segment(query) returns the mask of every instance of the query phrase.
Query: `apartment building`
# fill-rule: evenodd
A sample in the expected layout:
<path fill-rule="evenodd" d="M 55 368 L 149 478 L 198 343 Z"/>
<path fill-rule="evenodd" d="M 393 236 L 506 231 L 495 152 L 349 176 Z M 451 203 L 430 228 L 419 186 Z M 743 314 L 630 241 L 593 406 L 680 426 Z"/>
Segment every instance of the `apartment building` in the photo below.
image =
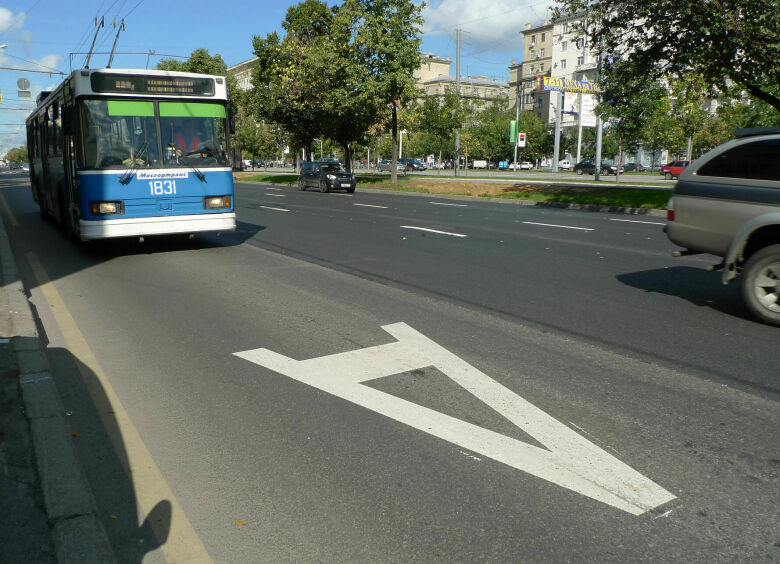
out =
<path fill-rule="evenodd" d="M 553 24 L 545 19 L 541 25 L 535 27 L 530 24 L 526 24 L 522 32 L 524 45 L 523 52 L 523 62 L 518 64 L 513 61 L 509 68 L 510 74 L 510 80 L 508 86 L 511 101 L 516 101 L 518 93 L 520 97 L 520 111 L 533 111 L 543 121 L 549 121 L 549 105 L 550 93 L 537 90 L 537 83 L 539 79 L 550 75 L 552 67 L 553 47 Z"/>
<path fill-rule="evenodd" d="M 252 70 L 258 63 L 258 57 L 255 57 L 232 66 L 228 67 L 227 72 L 234 75 L 237 81 L 238 87 L 242 90 L 249 90 L 251 87 L 251 82 Z"/>
<path fill-rule="evenodd" d="M 415 72 L 416 86 L 422 90 L 426 95 L 442 95 L 450 88 L 455 88 L 456 79 L 450 75 L 450 68 L 451 62 L 449 58 L 444 59 L 430 53 L 421 53 L 421 65 Z M 482 102 L 483 107 L 491 104 L 501 97 L 509 95 L 509 83 L 489 78 L 485 76 L 476 75 L 461 77 L 460 86 L 461 96 L 476 101 Z"/>

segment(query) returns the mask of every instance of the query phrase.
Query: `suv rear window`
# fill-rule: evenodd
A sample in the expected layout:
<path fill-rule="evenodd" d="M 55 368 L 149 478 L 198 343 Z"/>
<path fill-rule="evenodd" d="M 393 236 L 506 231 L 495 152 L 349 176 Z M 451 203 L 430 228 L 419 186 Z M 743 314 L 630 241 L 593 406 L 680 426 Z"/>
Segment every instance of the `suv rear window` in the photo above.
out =
<path fill-rule="evenodd" d="M 737 146 L 723 153 L 704 165 L 697 171 L 697 175 L 704 176 L 738 178 L 761 180 L 780 181 L 780 139 L 767 139 Z"/>

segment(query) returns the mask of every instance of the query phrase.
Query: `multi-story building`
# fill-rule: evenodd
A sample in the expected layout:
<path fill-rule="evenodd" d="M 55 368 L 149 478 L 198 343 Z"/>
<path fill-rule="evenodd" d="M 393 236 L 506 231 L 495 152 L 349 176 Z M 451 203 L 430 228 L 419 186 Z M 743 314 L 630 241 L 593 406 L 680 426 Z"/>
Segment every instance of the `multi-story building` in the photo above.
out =
<path fill-rule="evenodd" d="M 522 64 L 512 63 L 509 68 L 510 72 L 509 90 L 513 92 L 509 97 L 515 101 L 518 92 L 520 96 L 520 111 L 533 111 L 539 118 L 545 122 L 549 120 L 549 92 L 537 90 L 537 84 L 540 78 L 550 75 L 552 67 L 553 35 L 553 26 L 548 20 L 544 20 L 541 25 L 535 27 L 530 24 L 526 24 L 522 32 L 524 41 L 524 55 Z"/>
<path fill-rule="evenodd" d="M 421 59 L 421 66 L 414 74 L 417 86 L 427 95 L 442 95 L 450 88 L 455 88 L 456 79 L 450 75 L 450 66 L 451 62 L 449 58 L 444 59 L 429 53 L 423 53 Z M 482 102 L 484 106 L 492 104 L 496 99 L 509 94 L 509 83 L 478 75 L 461 77 L 460 82 L 460 88 L 462 97 Z"/>
<path fill-rule="evenodd" d="M 258 63 L 258 57 L 255 57 L 232 66 L 228 67 L 227 71 L 235 76 L 237 81 L 238 87 L 242 90 L 249 90 L 251 87 L 251 82 L 252 70 Z"/>

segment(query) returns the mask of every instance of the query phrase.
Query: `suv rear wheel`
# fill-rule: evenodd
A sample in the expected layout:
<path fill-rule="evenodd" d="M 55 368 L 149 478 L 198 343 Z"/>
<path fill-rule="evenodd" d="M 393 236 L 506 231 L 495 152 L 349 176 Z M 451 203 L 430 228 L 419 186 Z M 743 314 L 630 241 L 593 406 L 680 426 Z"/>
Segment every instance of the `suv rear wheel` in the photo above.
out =
<path fill-rule="evenodd" d="M 300 178 L 298 182 L 298 184 L 299 190 L 304 191 L 305 191 L 306 187 L 305 182 L 303 178 Z"/>
<path fill-rule="evenodd" d="M 747 306 L 753 314 L 766 323 L 780 326 L 780 245 L 771 245 L 757 252 L 749 258 L 744 267 L 742 275 L 742 295 Z"/>
<path fill-rule="evenodd" d="M 324 181 L 326 180 L 321 180 L 319 186 L 320 192 L 324 193 L 329 192 L 329 189 L 327 183 Z"/>

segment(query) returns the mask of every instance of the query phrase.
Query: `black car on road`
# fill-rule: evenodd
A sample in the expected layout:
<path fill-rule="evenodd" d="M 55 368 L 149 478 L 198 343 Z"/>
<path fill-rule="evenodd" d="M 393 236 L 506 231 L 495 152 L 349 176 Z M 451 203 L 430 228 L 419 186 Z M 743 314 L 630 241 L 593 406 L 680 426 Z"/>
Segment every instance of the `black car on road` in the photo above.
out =
<path fill-rule="evenodd" d="M 585 173 L 590 174 L 595 174 L 596 163 L 594 159 L 586 159 L 575 164 L 573 169 L 579 176 Z M 600 174 L 617 174 L 617 166 L 614 165 L 605 160 L 601 160 Z M 623 172 L 622 166 L 620 172 Z"/>
<path fill-rule="evenodd" d="M 300 190 L 305 190 L 309 187 L 313 187 L 318 189 L 322 192 L 329 192 L 330 190 L 341 189 L 345 190 L 349 193 L 354 193 L 356 186 L 356 180 L 353 174 L 346 172 L 338 162 L 303 162 L 298 182 L 298 186 Z"/>
<path fill-rule="evenodd" d="M 404 164 L 406 171 L 423 171 L 428 170 L 426 166 L 423 162 L 418 159 L 414 158 L 399 158 L 398 160 L 399 164 Z"/>

